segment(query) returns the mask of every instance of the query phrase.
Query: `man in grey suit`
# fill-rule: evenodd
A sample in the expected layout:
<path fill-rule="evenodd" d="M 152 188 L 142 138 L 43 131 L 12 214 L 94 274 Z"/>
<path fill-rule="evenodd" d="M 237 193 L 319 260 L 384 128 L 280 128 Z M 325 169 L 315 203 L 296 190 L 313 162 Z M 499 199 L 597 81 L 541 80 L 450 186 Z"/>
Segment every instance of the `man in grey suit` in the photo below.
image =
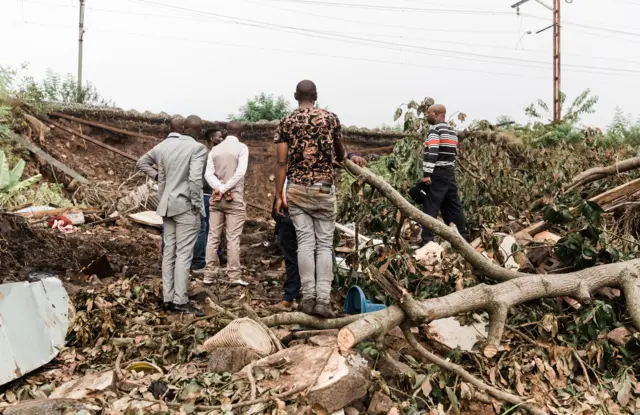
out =
<path fill-rule="evenodd" d="M 163 218 L 165 248 L 164 246 L 162 271 L 163 277 L 164 307 L 166 311 L 185 312 L 203 316 L 201 311 L 190 305 L 188 301 L 189 273 L 195 244 L 199 230 L 201 221 L 205 216 L 205 208 L 203 202 L 202 183 L 203 171 L 207 154 L 206 147 L 196 141 L 202 130 L 201 118 L 191 115 L 184 120 L 184 134 L 179 133 L 180 119 L 174 118 L 171 123 L 173 132 L 164 141 L 153 148 L 138 161 L 137 166 L 150 177 L 158 180 L 158 192 L 160 199 L 156 213 Z M 157 165 L 157 171 L 152 165 Z"/>

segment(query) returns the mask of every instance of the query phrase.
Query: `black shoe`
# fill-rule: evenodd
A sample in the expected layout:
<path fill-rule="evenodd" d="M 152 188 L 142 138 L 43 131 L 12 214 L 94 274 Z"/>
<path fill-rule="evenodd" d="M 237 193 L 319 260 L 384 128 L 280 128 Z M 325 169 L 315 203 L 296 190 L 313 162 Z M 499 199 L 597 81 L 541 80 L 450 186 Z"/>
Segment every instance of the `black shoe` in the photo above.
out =
<path fill-rule="evenodd" d="M 314 309 L 314 314 L 325 318 L 335 318 L 335 316 L 333 312 L 332 313 L 331 305 L 327 303 L 325 303 L 317 302 Z"/>
<path fill-rule="evenodd" d="M 172 311 L 177 312 L 193 314 L 197 317 L 201 317 L 205 316 L 204 312 L 194 307 L 187 303 L 188 304 L 174 304 L 173 309 Z"/>
<path fill-rule="evenodd" d="M 316 302 L 315 299 L 304 299 L 299 303 L 298 307 L 298 311 L 309 315 L 313 314 L 314 310 L 316 306 Z"/>
<path fill-rule="evenodd" d="M 175 306 L 176 305 L 172 302 L 163 302 L 161 306 L 162 311 L 167 312 L 173 311 Z"/>

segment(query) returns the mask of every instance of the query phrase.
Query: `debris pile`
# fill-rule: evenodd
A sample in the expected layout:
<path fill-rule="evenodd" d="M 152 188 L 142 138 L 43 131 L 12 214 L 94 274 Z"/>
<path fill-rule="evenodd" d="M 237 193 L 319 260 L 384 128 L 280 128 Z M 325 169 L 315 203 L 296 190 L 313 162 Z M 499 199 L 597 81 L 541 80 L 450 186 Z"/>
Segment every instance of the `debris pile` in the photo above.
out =
<path fill-rule="evenodd" d="M 81 111 L 72 108 L 43 116 L 43 125 L 16 140 L 27 147 L 39 164 L 45 181 L 65 183 L 66 207 L 51 202 L 9 207 L 0 217 L 0 337 L 9 334 L 15 324 L 39 317 L 6 317 L 8 289 L 43 286 L 54 281 L 69 294 L 55 300 L 57 315 L 71 309 L 68 326 L 51 324 L 39 334 L 51 336 L 41 357 L 16 362 L 20 371 L 0 371 L 0 409 L 7 413 L 277 413 L 467 414 L 532 413 L 634 413 L 640 411 L 639 264 L 633 214 L 640 189 L 634 171 L 610 177 L 595 173 L 602 181 L 587 182 L 577 174 L 597 164 L 606 166 L 629 154 L 625 149 L 602 153 L 597 159 L 587 158 L 598 152 L 588 146 L 555 148 L 555 157 L 492 131 L 476 130 L 467 138 L 459 175 L 464 199 L 474 216 L 473 242 L 464 243 L 455 229 L 422 214 L 396 190 L 404 190 L 387 168 L 387 156 L 372 164 L 388 181 L 347 161 L 344 168 L 356 178 L 342 200 L 341 215 L 340 238 L 336 238 L 337 273 L 333 298 L 334 309 L 352 312 L 329 320 L 294 312 L 280 313 L 271 309 L 280 299 L 285 267 L 273 237 L 273 223 L 269 220 L 271 183 L 246 186 L 257 207 L 242 239 L 242 261 L 249 286 L 232 286 L 221 281 L 208 288 L 192 277 L 189 296 L 205 310 L 205 317 L 193 318 L 162 311 L 160 271 L 161 237 L 152 213 L 157 202 L 154 186 L 134 171 L 133 162 L 161 136 L 163 114 L 129 114 L 111 110 Z M 439 242 L 417 247 L 421 225 L 439 235 Z M 575 175 L 585 194 L 581 197 L 566 186 Z M 264 166 L 256 164 L 254 174 L 265 182 Z M 10 338 L 11 352 L 16 355 L 18 336 Z M 402 142 L 390 157 L 398 156 Z"/>

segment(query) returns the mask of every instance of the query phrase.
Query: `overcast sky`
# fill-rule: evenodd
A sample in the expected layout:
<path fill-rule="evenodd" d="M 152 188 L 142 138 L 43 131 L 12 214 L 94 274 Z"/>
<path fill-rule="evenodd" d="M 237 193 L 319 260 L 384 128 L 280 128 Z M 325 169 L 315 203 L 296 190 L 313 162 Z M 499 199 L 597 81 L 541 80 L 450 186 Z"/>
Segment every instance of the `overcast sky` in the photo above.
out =
<path fill-rule="evenodd" d="M 524 106 L 540 98 L 550 103 L 552 96 L 552 30 L 534 34 L 551 24 L 552 13 L 533 0 L 521 7 L 520 16 L 511 8 L 512 0 L 179 0 L 86 0 L 84 59 L 84 79 L 93 82 L 101 93 L 122 108 L 184 114 L 194 113 L 211 120 L 223 120 L 252 96 L 264 91 L 292 99 L 297 81 L 307 78 L 317 82 L 320 103 L 338 114 L 344 124 L 371 127 L 389 123 L 398 104 L 430 95 L 448 107 L 449 112 L 464 111 L 472 119 L 492 119 L 504 114 L 525 123 Z M 639 116 L 640 74 L 640 0 L 575 0 L 569 4 L 562 0 L 563 89 L 571 99 L 588 87 L 601 98 L 596 113 L 585 118 L 584 123 L 604 127 L 610 122 L 616 106 Z M 29 62 L 28 73 L 39 79 L 49 67 L 60 73 L 77 72 L 78 0 L 0 0 L 0 64 L 15 66 Z"/>

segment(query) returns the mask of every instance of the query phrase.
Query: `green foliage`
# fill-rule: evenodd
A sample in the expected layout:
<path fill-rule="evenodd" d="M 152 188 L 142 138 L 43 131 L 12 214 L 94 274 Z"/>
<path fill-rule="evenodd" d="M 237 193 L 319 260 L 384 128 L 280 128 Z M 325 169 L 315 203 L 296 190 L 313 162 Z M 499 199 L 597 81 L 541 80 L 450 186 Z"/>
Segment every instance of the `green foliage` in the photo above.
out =
<path fill-rule="evenodd" d="M 552 223 L 569 227 L 569 232 L 559 240 L 555 247 L 555 253 L 565 266 L 569 266 L 578 269 L 582 269 L 594 266 L 598 263 L 618 262 L 623 256 L 617 249 L 610 245 L 601 227 L 601 217 L 604 211 L 596 202 L 583 200 L 577 211 L 577 214 L 572 213 L 568 207 L 563 205 L 555 206 L 546 206 L 544 214 L 544 219 Z"/>
<path fill-rule="evenodd" d="M 3 208 L 9 207 L 9 203 L 14 195 L 19 193 L 36 183 L 41 179 L 41 175 L 37 175 L 22 181 L 20 180 L 26 163 L 22 159 L 11 169 L 9 168 L 5 153 L 4 151 L 0 151 L 0 209 Z"/>
<path fill-rule="evenodd" d="M 44 79 L 38 82 L 31 77 L 24 77 L 17 89 L 15 94 L 17 99 L 37 108 L 42 106 L 45 103 L 76 103 L 107 106 L 112 105 L 111 101 L 107 100 L 100 95 L 94 85 L 87 80 L 78 92 L 77 80 L 72 74 L 68 73 L 64 76 L 57 73 L 51 69 L 47 69 L 46 74 Z"/>
<path fill-rule="evenodd" d="M 590 89 L 586 89 L 577 97 L 576 97 L 560 120 L 559 124 L 568 124 L 573 125 L 577 123 L 584 114 L 591 114 L 595 112 L 595 106 L 599 100 L 598 96 L 592 95 Z M 540 120 L 547 117 L 549 123 L 553 119 L 549 106 L 543 101 L 539 99 L 536 103 L 531 104 L 525 108 L 525 114 L 532 118 Z M 566 96 L 562 91 L 560 94 L 561 114 L 564 108 L 566 100 Z"/>
<path fill-rule="evenodd" d="M 611 123 L 607 128 L 607 133 L 604 139 L 609 141 L 609 145 L 627 145 L 636 146 L 640 145 L 640 117 L 634 122 L 631 114 L 625 115 L 622 109 L 616 106 L 614 117 Z"/>
<path fill-rule="evenodd" d="M 11 69 L 0 65 L 0 133 L 4 131 L 6 132 L 8 128 L 6 125 L 11 111 L 11 107 L 9 102 L 11 87 L 15 73 L 16 72 Z"/>
<path fill-rule="evenodd" d="M 375 128 L 382 131 L 389 132 L 403 132 L 404 130 L 403 126 L 398 122 L 393 123 L 395 124 L 382 124 Z"/>
<path fill-rule="evenodd" d="M 291 111 L 290 103 L 282 96 L 276 97 L 272 94 L 262 93 L 246 101 L 248 102 L 240 108 L 238 114 L 230 114 L 227 119 L 244 122 L 255 122 L 263 120 L 270 121 L 282 119 Z"/>

